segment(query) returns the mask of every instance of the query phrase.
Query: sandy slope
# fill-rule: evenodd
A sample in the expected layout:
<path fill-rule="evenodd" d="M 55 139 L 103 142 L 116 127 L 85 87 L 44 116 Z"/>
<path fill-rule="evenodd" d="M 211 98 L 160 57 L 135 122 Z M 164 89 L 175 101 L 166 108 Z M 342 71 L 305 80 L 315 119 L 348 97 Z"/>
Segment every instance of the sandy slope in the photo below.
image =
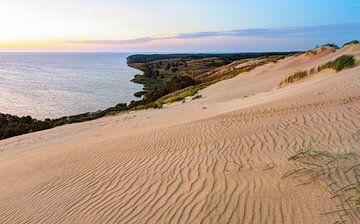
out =
<path fill-rule="evenodd" d="M 360 129 L 360 66 L 336 74 L 332 71 L 325 71 L 280 89 L 276 86 L 289 74 L 299 69 L 309 69 L 347 53 L 360 57 L 360 45 L 339 49 L 336 53 L 326 52 L 315 55 L 304 55 L 288 58 L 276 64 L 265 65 L 250 72 L 216 84 L 202 91 L 203 98 L 182 104 L 176 103 L 160 110 L 141 111 L 58 128 L 5 140 L 0 142 L 0 223 L 331 223 L 339 219 L 336 215 L 319 215 L 336 207 L 336 200 L 329 200 L 329 193 L 317 185 L 297 186 L 297 182 L 291 179 L 280 180 L 281 176 L 294 166 L 287 159 L 295 150 L 310 144 L 331 150 L 352 143 L 351 135 Z M 351 221 L 358 224 L 360 217 L 353 217 Z M 266 170 L 270 163 L 274 168 Z"/>

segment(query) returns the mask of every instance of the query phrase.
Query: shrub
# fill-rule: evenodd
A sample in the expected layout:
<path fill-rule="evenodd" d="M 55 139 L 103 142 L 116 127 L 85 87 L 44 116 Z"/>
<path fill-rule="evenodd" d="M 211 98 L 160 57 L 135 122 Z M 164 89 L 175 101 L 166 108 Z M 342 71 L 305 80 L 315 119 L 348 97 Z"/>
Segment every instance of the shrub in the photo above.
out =
<path fill-rule="evenodd" d="M 171 68 L 171 64 L 169 63 L 168 63 L 165 68 L 165 70 L 169 70 Z"/>
<path fill-rule="evenodd" d="M 1 114 L 0 112 L 0 139 L 3 139 L 11 137 L 18 135 L 29 133 L 42 130 L 48 129 L 53 127 L 53 122 L 49 119 L 45 119 L 44 121 L 35 119 L 29 116 L 24 117 L 20 117 L 12 115 L 6 114 Z"/>
<path fill-rule="evenodd" d="M 333 47 L 338 49 L 339 48 L 336 44 L 332 43 L 329 43 L 322 46 L 323 47 Z"/>
<path fill-rule="evenodd" d="M 349 42 L 348 42 L 343 45 L 343 47 L 348 46 L 346 45 L 359 44 L 360 42 L 358 40 L 354 40 Z"/>

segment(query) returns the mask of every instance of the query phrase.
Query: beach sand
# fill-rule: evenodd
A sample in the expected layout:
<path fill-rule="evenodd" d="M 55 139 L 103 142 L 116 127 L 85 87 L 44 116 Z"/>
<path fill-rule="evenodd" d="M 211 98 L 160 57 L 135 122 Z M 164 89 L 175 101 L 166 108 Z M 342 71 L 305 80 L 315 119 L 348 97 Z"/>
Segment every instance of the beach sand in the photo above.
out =
<path fill-rule="evenodd" d="M 352 135 L 360 129 L 360 66 L 337 73 L 331 70 L 326 70 L 279 89 L 278 84 L 291 73 L 318 66 L 345 54 L 351 54 L 360 59 L 360 45 L 351 45 L 333 52 L 327 51 L 312 55 L 306 54 L 289 57 L 274 64 L 268 64 L 224 81 L 219 82 L 201 91 L 202 98 L 168 105 L 161 109 L 131 112 L 82 123 L 69 125 L 0 141 L 0 223 L 220 223 L 333 223 L 340 217 L 336 214 L 320 215 L 338 208 L 338 201 L 331 199 L 328 191 L 316 184 L 302 185 L 292 178 L 281 179 L 282 175 L 294 167 L 294 163 L 287 160 L 298 149 L 312 145 L 323 150 L 335 151 L 353 142 Z M 360 216 L 353 216 L 347 223 L 360 223 Z"/>

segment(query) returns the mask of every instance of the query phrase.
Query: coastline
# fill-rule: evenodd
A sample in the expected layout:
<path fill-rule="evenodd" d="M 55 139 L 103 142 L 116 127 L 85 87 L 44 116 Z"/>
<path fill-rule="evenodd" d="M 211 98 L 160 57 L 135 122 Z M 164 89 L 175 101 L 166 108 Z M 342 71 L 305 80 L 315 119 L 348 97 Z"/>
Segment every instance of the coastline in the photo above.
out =
<path fill-rule="evenodd" d="M 0 112 L 10 114 L 21 116 L 25 116 L 29 115 L 35 118 L 40 119 L 50 118 L 52 119 L 89 112 L 94 112 L 112 107 L 119 103 L 129 103 L 133 100 L 138 100 L 132 94 L 141 90 L 143 86 L 129 81 L 139 72 L 139 70 L 129 67 L 125 58 L 130 54 L 121 52 L 115 53 L 43 53 L 30 53 L 20 52 L 9 55 L 0 53 L 1 69 L 0 73 L 1 81 L 0 87 L 1 93 Z"/>
<path fill-rule="evenodd" d="M 118 103 L 114 106 L 111 106 L 107 108 L 91 112 L 86 112 L 73 115 L 68 115 L 55 118 L 48 118 L 40 119 L 27 115 L 17 115 L 5 113 L 0 112 L 0 140 L 3 139 L 20 135 L 34 132 L 48 129 L 67 124 L 77 123 L 97 119 L 109 115 L 113 115 L 122 112 L 127 111 L 130 109 L 128 106 L 133 100 L 126 103 Z M 139 71 L 138 69 L 127 66 L 130 68 L 135 69 Z M 131 80 L 128 81 L 131 82 Z"/>
<path fill-rule="evenodd" d="M 66 126 L 0 141 L 0 176 L 3 183 L 0 187 L 0 211 L 7 216 L 0 216 L 0 223 L 28 222 L 37 223 L 43 221 L 52 223 L 62 220 L 77 223 L 140 223 L 145 221 L 150 224 L 161 223 L 320 223 L 335 223 L 339 220 L 350 219 L 349 223 L 358 223 L 360 219 L 358 211 L 349 210 L 345 215 L 337 210 L 349 208 L 347 203 L 342 203 L 353 191 L 346 191 L 346 195 L 336 196 L 340 187 L 355 183 L 354 176 L 359 170 L 347 172 L 345 177 L 343 171 L 350 169 L 351 154 L 360 155 L 359 147 L 353 147 L 349 154 L 349 146 L 356 146 L 354 136 L 360 128 L 360 91 L 359 66 L 338 71 L 326 69 L 284 86 L 278 86 L 284 79 L 300 70 L 307 71 L 349 54 L 360 60 L 360 45 L 331 51 L 323 50 L 291 56 L 274 63 L 268 63 L 229 79 L 220 81 L 199 92 L 203 97 L 196 99 L 189 98 L 166 106 L 161 110 L 135 111 L 92 121 Z M 333 168 L 331 176 L 338 184 L 327 190 L 328 175 L 321 176 L 311 183 L 311 176 L 301 174 L 285 177 L 295 169 L 310 168 L 294 157 L 300 153 L 306 158 L 307 153 L 312 156 L 320 150 L 326 155 L 339 155 L 339 177 Z M 218 71 L 242 66 L 239 61 Z M 311 146 L 313 151 L 300 150 Z M 14 211 L 22 211 L 20 216 Z"/>
<path fill-rule="evenodd" d="M 158 109 L 162 108 L 164 104 L 180 101 L 189 96 L 194 96 L 200 90 L 216 82 L 225 78 L 230 78 L 234 75 L 222 75 L 221 79 L 217 77 L 209 79 L 197 79 L 196 75 L 202 75 L 240 59 L 246 60 L 258 57 L 266 57 L 266 63 L 282 59 L 286 56 L 294 54 L 293 52 L 285 53 L 270 53 L 250 53 L 228 54 L 183 54 L 161 55 L 131 55 L 126 58 L 127 66 L 142 71 L 142 74 L 135 74 L 131 82 L 144 85 L 142 90 L 133 94 L 140 99 L 134 100 L 129 103 L 119 103 L 114 106 L 94 112 L 89 112 L 52 119 L 47 118 L 43 120 L 36 119 L 29 116 L 19 116 L 0 113 L 0 122 L 2 125 L 0 140 L 3 139 L 37 131 L 44 130 L 63 125 L 93 120 L 106 116 L 134 110 L 142 110 L 151 108 Z M 236 71 L 239 73 L 247 71 L 263 64 L 263 63 L 258 64 L 256 63 Z M 133 58 L 136 58 L 135 62 Z M 140 64 L 136 60 L 141 62 Z"/>

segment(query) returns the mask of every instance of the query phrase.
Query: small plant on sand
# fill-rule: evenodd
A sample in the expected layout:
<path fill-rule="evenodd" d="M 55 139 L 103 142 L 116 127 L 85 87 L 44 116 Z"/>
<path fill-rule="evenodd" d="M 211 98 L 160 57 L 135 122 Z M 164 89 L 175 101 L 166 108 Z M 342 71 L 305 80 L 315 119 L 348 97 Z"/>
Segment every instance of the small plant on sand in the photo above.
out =
<path fill-rule="evenodd" d="M 143 105 L 138 106 L 132 109 L 133 110 L 144 110 L 152 108 L 155 109 L 161 109 L 163 106 L 164 105 L 160 102 L 153 102 Z"/>
<path fill-rule="evenodd" d="M 193 98 L 192 96 L 192 100 L 198 99 L 202 97 L 202 95 L 200 94 L 195 95 Z"/>
<path fill-rule="evenodd" d="M 209 83 L 205 83 L 195 86 L 191 86 L 182 90 L 175 92 L 169 95 L 164 98 L 159 99 L 158 101 L 164 104 L 168 104 L 179 101 L 183 101 L 186 97 L 194 96 L 196 94 L 202 89 L 206 87 L 211 84 L 210 81 Z"/>
<path fill-rule="evenodd" d="M 331 194 L 330 199 L 336 199 L 341 202 L 339 206 L 335 210 L 322 213 L 323 215 L 334 214 L 338 214 L 342 221 L 348 217 L 360 212 L 360 156 L 355 152 L 353 148 L 350 150 L 340 150 L 336 152 L 332 152 L 316 150 L 313 148 L 309 147 L 300 150 L 288 159 L 296 163 L 297 168 L 289 171 L 283 175 L 282 179 L 286 178 L 293 177 L 300 181 L 300 185 L 304 185 L 316 183 L 327 190 Z M 357 137 L 355 133 L 354 138 Z"/>
<path fill-rule="evenodd" d="M 346 68 L 351 68 L 355 66 L 356 66 L 356 62 L 355 58 L 351 55 L 344 55 L 339 57 L 333 61 L 328 62 L 318 67 L 318 71 L 321 71 L 325 69 L 333 69 L 337 72 L 341 71 Z"/>
<path fill-rule="evenodd" d="M 281 85 L 289 83 L 292 83 L 306 77 L 307 75 L 308 77 L 308 72 L 306 71 L 298 71 L 293 74 L 289 76 L 279 84 Z"/>
<path fill-rule="evenodd" d="M 317 68 L 311 68 L 309 73 L 312 74 L 314 74 L 318 72 Z"/>

